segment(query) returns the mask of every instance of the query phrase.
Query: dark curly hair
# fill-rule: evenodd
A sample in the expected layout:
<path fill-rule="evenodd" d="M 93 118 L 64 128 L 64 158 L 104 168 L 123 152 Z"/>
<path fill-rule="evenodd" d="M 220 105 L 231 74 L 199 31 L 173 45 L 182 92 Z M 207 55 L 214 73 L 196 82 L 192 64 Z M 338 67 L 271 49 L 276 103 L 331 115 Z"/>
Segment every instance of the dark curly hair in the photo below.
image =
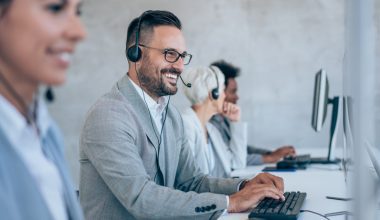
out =
<path fill-rule="evenodd" d="M 228 80 L 230 79 L 233 79 L 239 76 L 240 74 L 240 68 L 237 67 L 223 60 L 219 60 L 212 63 L 211 65 L 214 66 L 218 67 L 223 74 L 224 74 L 225 78 L 225 86 L 229 85 L 228 84 Z"/>

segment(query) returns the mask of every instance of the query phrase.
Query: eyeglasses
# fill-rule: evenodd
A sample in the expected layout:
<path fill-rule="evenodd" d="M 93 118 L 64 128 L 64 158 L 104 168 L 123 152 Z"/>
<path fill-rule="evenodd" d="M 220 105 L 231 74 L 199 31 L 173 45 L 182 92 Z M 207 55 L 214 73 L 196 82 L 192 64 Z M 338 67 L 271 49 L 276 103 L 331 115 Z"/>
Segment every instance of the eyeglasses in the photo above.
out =
<path fill-rule="evenodd" d="M 164 53 L 165 60 L 170 63 L 174 63 L 177 62 L 180 57 L 182 58 L 184 65 L 188 65 L 190 62 L 192 58 L 192 55 L 186 52 L 183 52 L 182 54 L 177 51 L 173 49 L 162 49 L 151 47 L 141 44 L 138 45 L 140 46 L 149 49 L 154 49 L 160 51 L 163 55 Z"/>

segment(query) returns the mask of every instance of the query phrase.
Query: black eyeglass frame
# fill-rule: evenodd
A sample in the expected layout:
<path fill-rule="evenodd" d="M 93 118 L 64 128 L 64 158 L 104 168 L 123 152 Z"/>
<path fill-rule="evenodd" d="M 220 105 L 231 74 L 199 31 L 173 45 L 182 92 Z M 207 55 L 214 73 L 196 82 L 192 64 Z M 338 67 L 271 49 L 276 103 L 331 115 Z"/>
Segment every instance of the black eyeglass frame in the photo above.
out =
<path fill-rule="evenodd" d="M 152 49 L 160 51 L 164 56 L 165 60 L 170 63 L 174 63 L 178 61 L 180 57 L 181 57 L 184 63 L 184 65 L 188 65 L 190 62 L 192 58 L 192 55 L 186 52 L 186 51 L 182 53 L 182 54 L 177 51 L 174 49 L 167 49 L 169 48 L 164 49 L 156 48 L 148 46 L 143 44 L 139 44 L 139 46 L 149 49 Z M 168 54 L 169 53 L 174 53 L 172 52 L 176 53 L 176 58 L 174 59 L 167 58 Z M 186 63 L 185 60 L 187 56 L 188 61 Z M 172 55 L 174 54 L 170 54 Z"/>

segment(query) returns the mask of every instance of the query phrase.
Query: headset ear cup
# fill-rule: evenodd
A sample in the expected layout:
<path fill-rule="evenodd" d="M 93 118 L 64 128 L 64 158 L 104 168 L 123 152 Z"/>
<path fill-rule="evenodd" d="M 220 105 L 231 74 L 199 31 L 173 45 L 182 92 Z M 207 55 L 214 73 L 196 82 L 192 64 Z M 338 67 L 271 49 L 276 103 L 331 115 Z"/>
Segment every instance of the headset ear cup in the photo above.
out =
<path fill-rule="evenodd" d="M 214 88 L 211 92 L 211 95 L 214 100 L 217 100 L 219 97 L 219 93 L 218 88 Z"/>
<path fill-rule="evenodd" d="M 130 47 L 129 47 L 127 51 L 127 56 L 128 60 L 130 60 L 132 62 L 136 62 L 140 60 L 142 53 L 142 52 L 139 46 L 135 45 L 134 45 Z"/>

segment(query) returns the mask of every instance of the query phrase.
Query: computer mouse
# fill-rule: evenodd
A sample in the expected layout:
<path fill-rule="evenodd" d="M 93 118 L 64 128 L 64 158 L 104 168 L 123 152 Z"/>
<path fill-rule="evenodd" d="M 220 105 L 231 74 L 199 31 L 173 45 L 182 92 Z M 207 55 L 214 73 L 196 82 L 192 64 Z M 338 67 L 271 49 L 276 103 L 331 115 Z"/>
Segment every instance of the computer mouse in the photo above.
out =
<path fill-rule="evenodd" d="M 290 155 L 283 157 L 283 160 L 295 160 L 296 158 L 296 156 Z"/>
<path fill-rule="evenodd" d="M 277 162 L 276 166 L 278 170 L 279 169 L 294 169 L 298 168 L 298 166 L 296 162 L 297 161 L 286 160 L 281 161 Z"/>

